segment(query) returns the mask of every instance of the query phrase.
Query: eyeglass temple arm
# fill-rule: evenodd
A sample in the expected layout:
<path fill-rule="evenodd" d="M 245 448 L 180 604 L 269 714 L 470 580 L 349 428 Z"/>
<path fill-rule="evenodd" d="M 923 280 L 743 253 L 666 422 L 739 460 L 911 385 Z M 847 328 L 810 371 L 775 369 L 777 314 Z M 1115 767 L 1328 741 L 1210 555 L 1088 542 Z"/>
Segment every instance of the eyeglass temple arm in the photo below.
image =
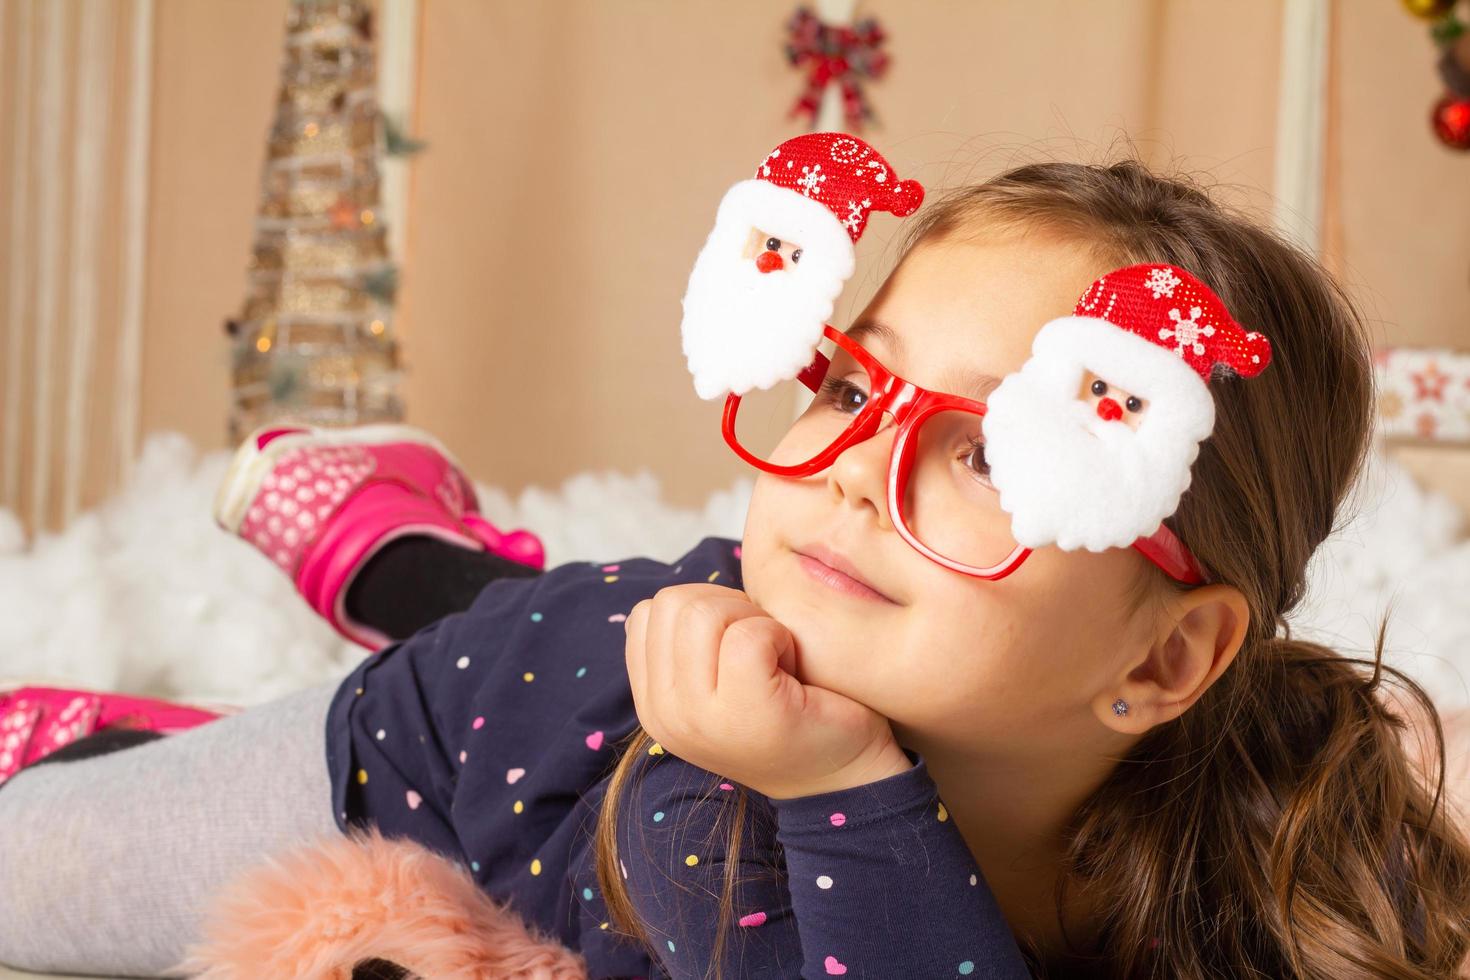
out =
<path fill-rule="evenodd" d="M 830 359 L 818 349 L 813 360 L 798 376 L 798 380 L 812 392 L 817 392 L 827 372 Z"/>
<path fill-rule="evenodd" d="M 1186 585 L 1199 585 L 1204 583 L 1205 579 L 1196 559 L 1179 538 L 1165 525 L 1161 523 L 1157 531 L 1151 535 L 1137 539 L 1132 546 L 1172 578 Z"/>

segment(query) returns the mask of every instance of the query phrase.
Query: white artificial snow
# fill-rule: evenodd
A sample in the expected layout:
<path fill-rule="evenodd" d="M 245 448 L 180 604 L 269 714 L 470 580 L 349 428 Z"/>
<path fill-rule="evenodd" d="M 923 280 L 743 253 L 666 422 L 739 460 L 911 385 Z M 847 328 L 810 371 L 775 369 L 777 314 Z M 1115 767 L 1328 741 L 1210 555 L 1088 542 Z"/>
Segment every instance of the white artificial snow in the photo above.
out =
<path fill-rule="evenodd" d="M 37 679 L 89 688 L 245 705 L 258 703 L 346 673 L 367 651 L 341 638 L 298 597 L 286 576 L 260 553 L 213 524 L 210 504 L 231 456 L 225 451 L 200 456 L 183 436 L 163 433 L 148 439 L 129 486 L 103 506 L 78 518 L 61 534 L 41 534 L 27 550 L 15 515 L 0 508 L 0 679 Z M 483 513 L 501 528 L 530 527 L 544 540 L 549 566 L 576 559 L 613 560 L 641 555 L 667 560 L 679 557 L 708 533 L 739 538 L 752 483 L 746 479 L 712 496 L 701 511 L 674 508 L 661 501 L 659 482 L 650 474 L 585 473 L 569 479 L 558 492 L 530 489 L 515 499 L 494 488 L 481 488 Z"/>
<path fill-rule="evenodd" d="M 60 534 L 42 535 L 28 545 L 15 515 L 0 509 L 0 678 L 45 678 L 82 687 L 249 705 L 344 674 L 366 651 L 341 639 L 306 606 L 280 571 L 252 548 L 217 528 L 210 517 L 211 500 L 229 459 L 228 451 L 200 456 L 181 435 L 163 434 L 149 438 L 128 488 L 99 509 L 86 513 Z M 1417 678 L 1445 709 L 1470 706 L 1470 541 L 1463 536 L 1464 518 L 1449 500 L 1420 490 L 1401 467 L 1376 456 L 1356 496 L 1357 517 L 1323 547 L 1312 564 L 1310 597 L 1292 618 L 1294 629 L 1349 655 L 1370 655 L 1381 612 L 1391 603 L 1388 662 Z M 500 528 L 528 527 L 543 538 L 550 567 L 572 560 L 613 561 L 638 555 L 671 561 L 708 534 L 739 538 L 753 481 L 742 478 L 695 510 L 665 504 L 656 476 L 580 473 L 555 490 L 530 489 L 514 497 L 496 488 L 480 487 L 482 510 Z"/>
<path fill-rule="evenodd" d="M 1421 489 L 1406 470 L 1375 451 L 1348 505 L 1352 518 L 1320 548 L 1310 564 L 1308 597 L 1289 619 L 1300 637 L 1317 640 L 1344 654 L 1371 660 L 1380 623 L 1387 612 L 1386 663 L 1404 671 L 1423 684 L 1443 710 L 1470 707 L 1470 540 L 1465 537 L 1465 516 L 1448 497 Z"/>

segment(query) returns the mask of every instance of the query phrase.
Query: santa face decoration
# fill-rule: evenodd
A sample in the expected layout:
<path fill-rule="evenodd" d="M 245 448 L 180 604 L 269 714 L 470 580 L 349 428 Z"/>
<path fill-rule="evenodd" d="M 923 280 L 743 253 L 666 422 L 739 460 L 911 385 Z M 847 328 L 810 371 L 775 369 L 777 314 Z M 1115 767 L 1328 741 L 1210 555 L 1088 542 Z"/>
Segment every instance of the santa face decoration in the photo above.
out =
<path fill-rule="evenodd" d="M 763 274 L 777 272 L 796 265 L 803 255 L 803 249 L 794 243 L 783 241 L 759 229 L 752 228 L 746 256 L 754 255 L 755 267 Z"/>
<path fill-rule="evenodd" d="M 1200 443 L 1213 432 L 1214 404 L 1207 382 L 1222 372 L 1251 378 L 1270 363 L 1270 344 L 1260 333 L 1243 331 L 1211 290 L 1183 268 L 1161 264 L 1141 264 L 1113 271 L 1093 282 L 1070 315 L 1045 324 L 1033 342 L 1031 358 L 991 394 L 984 423 L 986 455 L 1002 509 L 1011 515 L 1014 540 L 1028 548 L 1051 544 L 1063 549 L 1125 547 L 1157 530 L 1162 520 L 1173 514 L 1189 482 Z"/>
<path fill-rule="evenodd" d="M 906 216 L 920 206 L 924 189 L 914 181 L 899 181 L 886 161 L 867 143 L 845 133 L 814 133 L 785 141 L 761 162 L 754 177 L 732 186 L 721 202 L 714 227 L 696 261 L 683 302 L 682 345 L 699 397 L 708 399 L 767 387 L 796 375 L 811 359 L 836 300 L 854 268 L 855 246 L 873 209 Z"/>

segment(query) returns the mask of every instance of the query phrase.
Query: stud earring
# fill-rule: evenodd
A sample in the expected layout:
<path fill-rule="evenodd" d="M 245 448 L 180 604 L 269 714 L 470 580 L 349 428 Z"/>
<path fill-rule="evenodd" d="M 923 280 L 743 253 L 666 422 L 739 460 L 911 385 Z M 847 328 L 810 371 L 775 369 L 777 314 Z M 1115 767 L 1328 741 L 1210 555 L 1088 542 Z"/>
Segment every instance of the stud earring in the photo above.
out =
<path fill-rule="evenodd" d="M 1112 709 L 1115 715 L 1126 715 L 1128 711 L 1128 705 L 1126 701 L 1121 698 L 1117 698 L 1112 704 Z"/>

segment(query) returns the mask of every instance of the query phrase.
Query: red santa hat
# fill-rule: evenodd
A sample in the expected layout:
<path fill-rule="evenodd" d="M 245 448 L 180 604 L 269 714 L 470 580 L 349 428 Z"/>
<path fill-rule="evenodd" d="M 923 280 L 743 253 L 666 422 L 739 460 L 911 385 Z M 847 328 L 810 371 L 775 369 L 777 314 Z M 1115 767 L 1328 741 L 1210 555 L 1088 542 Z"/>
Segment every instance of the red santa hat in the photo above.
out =
<path fill-rule="evenodd" d="M 1049 354 L 1145 398 L 1173 404 L 1173 410 L 1195 415 L 1206 436 L 1213 426 L 1213 401 L 1205 385 L 1220 375 L 1256 376 L 1271 362 L 1270 342 L 1260 333 L 1241 328 L 1217 295 L 1194 275 L 1179 266 L 1144 262 L 1115 270 L 1095 280 L 1079 299 L 1071 315 L 1047 323 L 1032 344 L 1035 355 Z"/>
<path fill-rule="evenodd" d="M 1268 340 L 1258 332 L 1244 330 L 1233 318 L 1217 295 L 1187 270 L 1168 264 L 1144 263 L 1121 268 L 1097 279 L 1076 303 L 1073 317 L 1100 319 L 1177 356 L 1206 383 L 1220 372 L 1251 378 L 1269 365 L 1271 350 Z M 1118 348 L 1132 350 L 1136 346 L 1124 340 Z M 1103 337 L 1113 337 L 1113 331 L 1103 331 Z M 1144 349 L 1139 349 L 1136 356 L 1144 357 Z"/>
<path fill-rule="evenodd" d="M 732 186 L 720 204 L 720 217 L 738 215 L 774 237 L 849 255 L 864 231 L 870 215 L 875 210 L 903 217 L 916 211 L 923 199 L 923 188 L 916 180 L 898 180 L 891 166 L 871 145 L 852 135 L 835 131 L 799 135 L 780 144 L 758 165 L 754 177 Z"/>

